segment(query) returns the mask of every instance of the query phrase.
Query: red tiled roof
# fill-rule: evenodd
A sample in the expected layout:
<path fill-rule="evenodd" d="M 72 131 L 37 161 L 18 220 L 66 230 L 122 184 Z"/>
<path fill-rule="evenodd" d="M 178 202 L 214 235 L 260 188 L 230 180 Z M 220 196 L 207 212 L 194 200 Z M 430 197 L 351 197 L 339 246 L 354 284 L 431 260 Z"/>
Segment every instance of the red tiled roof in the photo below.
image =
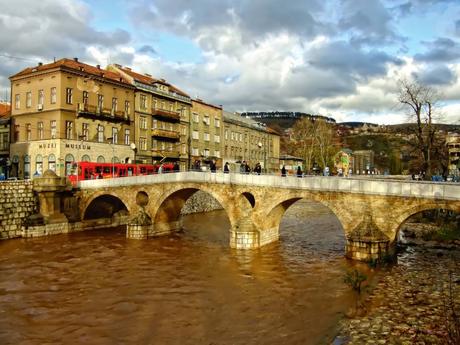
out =
<path fill-rule="evenodd" d="M 190 97 L 189 95 L 162 79 L 157 79 L 147 75 L 138 73 L 131 70 L 131 69 L 124 67 L 118 67 L 119 69 L 130 76 L 135 80 L 142 83 L 149 85 L 156 84 L 154 83 L 159 83 L 168 86 L 170 90 L 178 94 L 186 97 Z"/>
<path fill-rule="evenodd" d="M 0 118 L 10 117 L 9 116 L 11 115 L 11 105 L 7 103 L 0 103 Z"/>
<path fill-rule="evenodd" d="M 270 134 L 274 134 L 280 136 L 282 135 L 277 131 L 267 126 L 266 128 L 267 132 L 272 133 Z"/>
<path fill-rule="evenodd" d="M 222 106 L 220 104 L 219 106 L 204 102 L 203 100 L 196 98 L 197 99 L 192 99 L 192 102 L 200 103 L 201 104 L 212 107 L 217 109 L 222 110 Z"/>
<path fill-rule="evenodd" d="M 57 68 L 65 68 L 108 79 L 118 82 L 129 84 L 129 82 L 123 78 L 118 74 L 104 69 L 93 66 L 71 59 L 64 58 L 52 63 L 29 67 L 14 75 L 10 77 L 10 79 L 31 74 L 37 72 L 45 71 Z"/>

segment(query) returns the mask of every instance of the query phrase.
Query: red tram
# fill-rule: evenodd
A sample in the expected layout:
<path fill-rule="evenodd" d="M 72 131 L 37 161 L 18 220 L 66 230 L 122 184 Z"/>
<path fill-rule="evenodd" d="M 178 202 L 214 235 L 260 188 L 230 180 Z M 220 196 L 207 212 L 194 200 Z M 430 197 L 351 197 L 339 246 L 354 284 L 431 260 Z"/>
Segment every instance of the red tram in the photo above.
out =
<path fill-rule="evenodd" d="M 74 186 L 77 181 L 93 179 L 124 177 L 130 176 L 147 175 L 157 174 L 160 167 L 160 165 L 144 164 L 133 164 L 111 163 L 81 162 L 73 163 L 72 168 L 72 172 L 68 177 Z M 170 172 L 174 171 L 174 163 L 163 163 L 163 172 Z"/>

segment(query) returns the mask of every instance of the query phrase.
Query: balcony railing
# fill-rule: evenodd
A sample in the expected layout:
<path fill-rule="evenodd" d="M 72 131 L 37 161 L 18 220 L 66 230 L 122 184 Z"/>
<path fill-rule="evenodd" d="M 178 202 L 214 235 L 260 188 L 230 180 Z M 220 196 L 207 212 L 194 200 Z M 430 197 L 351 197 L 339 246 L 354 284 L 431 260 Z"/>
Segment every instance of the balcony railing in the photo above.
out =
<path fill-rule="evenodd" d="M 116 123 L 125 123 L 129 125 L 131 121 L 124 111 L 115 111 L 112 109 L 102 108 L 97 106 L 81 103 L 77 103 L 77 117 L 81 117 L 95 120 L 99 120 L 104 121 Z"/>
<path fill-rule="evenodd" d="M 170 158 L 178 158 L 180 157 L 180 153 L 178 151 L 174 151 L 160 150 L 152 149 L 152 156 L 155 157 L 160 157 L 165 158 L 163 157 Z"/>
<path fill-rule="evenodd" d="M 167 138 L 168 139 L 179 140 L 180 136 L 179 132 L 166 130 L 160 129 L 152 129 L 152 136 L 157 137 Z"/>
<path fill-rule="evenodd" d="M 180 121 L 180 113 L 175 111 L 170 111 L 162 109 L 157 109 L 153 108 L 152 111 L 152 115 L 156 117 L 160 117 L 167 120 L 174 121 Z"/>

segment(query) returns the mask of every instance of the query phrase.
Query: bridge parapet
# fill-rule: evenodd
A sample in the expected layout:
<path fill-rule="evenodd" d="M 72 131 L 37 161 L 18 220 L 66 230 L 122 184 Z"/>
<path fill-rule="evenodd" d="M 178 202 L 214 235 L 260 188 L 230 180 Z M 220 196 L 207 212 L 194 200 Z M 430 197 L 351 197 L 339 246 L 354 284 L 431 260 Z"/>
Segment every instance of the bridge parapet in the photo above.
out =
<path fill-rule="evenodd" d="M 283 189 L 297 189 L 319 191 L 354 193 L 373 195 L 381 195 L 405 197 L 415 197 L 445 200 L 460 200 L 460 183 L 448 183 L 413 181 L 406 181 L 375 179 L 325 177 L 319 176 L 299 178 L 291 176 L 285 177 L 273 175 L 253 175 L 233 173 L 228 174 L 204 172 L 179 172 L 151 175 L 80 181 L 78 185 L 81 189 L 92 189 L 170 183 L 184 183 L 188 182 L 199 183 L 244 185 L 249 186 L 272 187 Z"/>

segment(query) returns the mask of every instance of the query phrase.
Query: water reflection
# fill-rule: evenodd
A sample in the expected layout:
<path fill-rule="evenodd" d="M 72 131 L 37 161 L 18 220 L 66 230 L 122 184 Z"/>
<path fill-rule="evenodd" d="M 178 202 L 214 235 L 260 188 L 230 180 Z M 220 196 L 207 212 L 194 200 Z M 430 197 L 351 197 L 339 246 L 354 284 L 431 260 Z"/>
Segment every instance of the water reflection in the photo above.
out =
<path fill-rule="evenodd" d="M 342 282 L 343 271 L 350 265 L 344 258 L 344 237 L 338 220 L 325 209 L 308 203 L 298 202 L 289 209 L 281 224 L 281 241 L 252 252 L 229 249 L 228 219 L 222 210 L 203 215 L 190 215 L 184 220 L 185 232 L 176 235 L 144 241 L 126 240 L 123 230 L 99 231 L 27 240 L 0 242 L 0 344 L 80 344 L 315 344 L 323 340 L 326 335 L 332 335 L 337 320 L 352 302 L 351 294 Z"/>

